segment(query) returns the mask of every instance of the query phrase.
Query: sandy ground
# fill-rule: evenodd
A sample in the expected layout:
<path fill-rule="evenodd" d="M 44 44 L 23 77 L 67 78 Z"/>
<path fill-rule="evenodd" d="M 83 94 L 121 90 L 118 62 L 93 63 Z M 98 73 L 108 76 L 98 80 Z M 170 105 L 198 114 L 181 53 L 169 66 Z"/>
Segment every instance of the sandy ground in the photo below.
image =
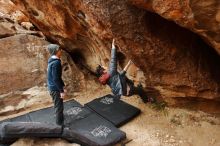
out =
<path fill-rule="evenodd" d="M 220 117 L 210 114 L 199 111 L 191 111 L 186 109 L 176 108 L 167 108 L 162 111 L 157 111 L 153 109 L 151 104 L 144 104 L 136 95 L 131 97 L 122 97 L 122 100 L 131 104 L 141 109 L 142 113 L 136 118 L 131 121 L 120 128 L 122 131 L 126 132 L 127 136 L 127 141 L 131 141 L 125 145 L 127 146 L 220 146 Z M 41 87 L 35 87 L 23 92 L 18 93 L 14 93 L 7 95 L 1 96 L 0 99 L 1 106 L 0 113 L 0 120 L 10 117 L 12 117 L 34 110 L 44 107 L 52 105 L 50 97 L 48 93 L 45 88 Z M 15 146 L 52 146 L 77 146 L 77 144 L 71 144 L 61 139 L 20 139 L 12 145 Z M 95 89 L 90 92 L 86 92 L 82 94 L 75 94 L 74 98 L 82 104 L 83 104 L 105 94 L 109 93 L 109 89 L 105 89 L 101 91 Z M 120 146 L 121 144 L 117 144 Z"/>

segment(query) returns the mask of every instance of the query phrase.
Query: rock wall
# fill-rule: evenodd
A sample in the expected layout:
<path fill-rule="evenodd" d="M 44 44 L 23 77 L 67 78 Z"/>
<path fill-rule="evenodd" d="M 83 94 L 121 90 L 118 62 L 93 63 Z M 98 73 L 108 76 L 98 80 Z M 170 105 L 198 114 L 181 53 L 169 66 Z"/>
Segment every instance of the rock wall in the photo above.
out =
<path fill-rule="evenodd" d="M 16 5 L 9 0 L 0 0 L 0 14 L 1 18 L 3 16 L 9 18 L 13 21 L 19 23 L 23 22 L 27 22 L 29 21 L 28 17 L 25 16 L 16 6 Z"/>
<path fill-rule="evenodd" d="M 174 21 L 181 26 L 185 27 L 200 35 L 208 43 L 215 48 L 218 53 L 220 54 L 220 9 L 219 11 L 220 5 L 220 1 L 218 0 L 180 0 L 182 1 L 176 0 L 165 0 L 167 1 L 161 0 L 130 0 L 132 4 L 153 12 L 154 12 L 167 19 Z"/>
<path fill-rule="evenodd" d="M 125 1 L 111 0 L 95 0 L 69 1 L 63 0 L 59 1 L 47 0 L 49 1 L 27 0 L 12 0 L 17 7 L 24 13 L 37 28 L 45 34 L 50 41 L 59 43 L 77 60 L 82 61 L 82 64 L 90 70 L 94 70 L 97 64 L 108 64 L 111 42 L 112 38 L 116 38 L 116 42 L 119 47 L 120 53 L 119 52 L 120 61 L 119 66 L 122 68 L 128 59 L 132 59 L 135 64 L 141 71 L 137 72 L 136 66 L 130 71 L 134 73 L 133 78 L 143 71 L 144 78 L 146 89 L 152 90 L 160 93 L 162 97 L 195 97 L 220 100 L 220 58 L 214 50 L 203 42 L 198 36 L 187 30 L 154 14 L 148 12 L 131 5 L 130 1 L 126 0 Z"/>
<path fill-rule="evenodd" d="M 46 76 L 47 62 L 49 55 L 47 49 L 46 49 L 49 42 L 45 40 L 41 32 L 28 30 L 21 26 L 18 22 L 13 20 L 10 16 L 6 13 L 0 17 L 0 79 L 0 94 L 4 94 L 10 92 L 27 89 L 37 85 L 41 86 L 45 85 L 46 81 Z M 69 95 L 83 88 L 85 83 L 83 79 L 84 75 L 79 71 L 77 67 L 74 63 L 70 55 L 64 51 L 62 56 L 63 70 L 64 72 L 63 77 L 66 84 Z"/>

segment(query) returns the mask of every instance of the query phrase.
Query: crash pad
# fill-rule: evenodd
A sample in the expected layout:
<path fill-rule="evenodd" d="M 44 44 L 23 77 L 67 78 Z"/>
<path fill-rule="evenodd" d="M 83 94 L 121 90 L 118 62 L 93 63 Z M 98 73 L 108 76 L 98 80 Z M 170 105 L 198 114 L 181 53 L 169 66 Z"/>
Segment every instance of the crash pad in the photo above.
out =
<path fill-rule="evenodd" d="M 125 133 L 118 129 L 110 122 L 99 115 L 89 108 L 83 107 L 78 103 L 74 100 L 64 103 L 64 115 L 65 119 L 64 124 L 65 125 L 61 132 L 60 137 L 59 132 L 54 134 L 59 137 L 67 140 L 71 142 L 78 143 L 86 146 L 109 146 L 113 145 L 117 143 L 126 137 Z M 37 128 L 39 122 L 43 124 L 50 125 L 50 123 L 55 123 L 54 108 L 52 107 L 47 108 L 31 112 L 21 116 L 14 118 L 5 120 L 0 126 L 4 128 L 0 128 L 1 141 L 0 142 L 6 144 L 14 141 L 16 138 L 25 137 L 28 132 L 35 128 L 36 133 L 33 133 L 28 136 L 33 137 L 39 137 L 38 130 L 40 130 L 39 133 L 41 136 L 42 127 Z M 14 130 L 9 128 L 8 136 L 7 131 L 5 132 L 4 124 L 7 123 L 8 120 L 10 125 L 11 124 L 19 129 L 14 128 Z M 52 137 L 50 132 L 48 128 L 48 133 L 42 134 L 42 137 Z M 26 126 L 21 124 L 23 123 L 30 123 Z M 13 132 L 13 135 L 10 135 L 10 132 Z M 14 125 L 18 124 L 18 126 Z M 33 123 L 33 125 L 30 124 Z M 16 133 L 17 130 L 17 135 Z"/>
<path fill-rule="evenodd" d="M 89 108 L 98 114 L 112 123 L 117 127 L 118 127 L 126 123 L 135 117 L 140 114 L 140 109 L 137 108 L 117 98 L 114 98 L 114 96 L 109 94 L 104 96 L 93 100 L 85 105 L 85 106 Z"/>
<path fill-rule="evenodd" d="M 94 112 L 84 107 L 77 110 L 78 111 L 77 115 L 74 116 L 78 118 L 70 118 L 68 124 L 68 125 L 63 131 L 63 138 L 69 141 L 78 143 L 83 145 L 96 146 L 111 146 L 126 138 L 126 134 L 120 130 L 116 128 L 113 124 Z M 72 116 L 67 116 L 70 117 Z"/>

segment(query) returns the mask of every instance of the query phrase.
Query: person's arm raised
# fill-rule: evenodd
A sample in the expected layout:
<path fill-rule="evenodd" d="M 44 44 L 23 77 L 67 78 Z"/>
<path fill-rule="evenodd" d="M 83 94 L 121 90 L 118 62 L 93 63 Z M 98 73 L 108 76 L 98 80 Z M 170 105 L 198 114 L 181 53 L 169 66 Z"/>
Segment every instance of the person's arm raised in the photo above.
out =
<path fill-rule="evenodd" d="M 129 61 L 125 67 L 124 67 L 123 71 L 127 72 L 128 69 L 132 63 L 132 61 L 130 59 Z"/>
<path fill-rule="evenodd" d="M 128 69 L 133 62 L 130 60 L 129 61 L 122 71 L 120 73 L 121 75 L 125 75 Z"/>
<path fill-rule="evenodd" d="M 116 74 L 117 72 L 117 58 L 116 53 L 117 51 L 115 45 L 115 40 L 113 39 L 112 43 L 111 54 L 111 58 L 109 68 L 109 74 L 112 76 Z"/>

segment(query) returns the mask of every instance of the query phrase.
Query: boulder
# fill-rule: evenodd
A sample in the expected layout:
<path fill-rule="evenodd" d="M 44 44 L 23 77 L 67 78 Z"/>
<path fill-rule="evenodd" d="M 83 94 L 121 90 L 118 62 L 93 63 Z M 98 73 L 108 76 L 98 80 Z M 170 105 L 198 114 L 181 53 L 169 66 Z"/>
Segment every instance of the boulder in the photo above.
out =
<path fill-rule="evenodd" d="M 198 34 L 220 54 L 220 9 L 219 11 L 220 4 L 219 0 L 180 0 L 182 1 L 176 0 L 165 0 L 167 1 L 161 0 L 131 0 L 131 4 L 132 3 L 137 6 L 145 9 L 152 12 L 156 13 L 165 18 L 173 21 L 181 26 L 186 28 Z"/>
<path fill-rule="evenodd" d="M 115 0 L 110 0 L 106 1 L 100 0 L 64 1 L 66 0 L 57 1 L 47 0 L 49 1 L 27 0 L 12 0 L 17 7 L 29 18 L 32 23 L 50 39 L 58 43 L 66 49 L 77 60 L 82 62 L 81 64 L 94 71 L 97 64 L 102 64 L 107 65 L 109 61 L 112 37 L 116 39 L 116 43 L 119 48 L 119 68 L 124 66 L 128 59 L 132 59 L 135 64 L 142 72 L 145 87 L 155 93 L 159 93 L 163 97 L 185 97 L 202 98 L 220 100 L 220 59 L 219 55 L 198 36 L 190 31 L 179 26 L 172 22 L 168 21 L 157 15 L 131 5 L 130 0 L 121 1 Z M 163 8 L 168 4 L 158 3 L 162 6 L 157 8 L 166 12 Z M 173 15 L 179 18 L 183 16 L 176 11 Z M 183 7 L 181 13 L 188 12 L 188 7 Z M 212 23 L 204 23 L 207 28 L 212 28 Z M 207 16 L 195 15 L 201 20 Z M 217 37 L 209 38 L 214 42 Z M 136 68 L 133 69 L 137 76 Z M 217 24 L 214 30 L 218 30 Z M 173 3 L 169 6 L 175 7 Z M 184 0 L 182 5 L 186 5 Z M 195 10 L 201 10 L 196 7 Z M 204 1 L 201 5 L 205 5 Z M 197 6 L 200 6 L 198 1 Z M 210 3 L 205 4 L 210 6 Z"/>
<path fill-rule="evenodd" d="M 28 31 L 24 29 L 19 24 L 8 21 L 3 17 L 0 22 L 0 64 L 1 68 L 0 73 L 0 95 L 8 92 L 12 92 L 18 90 L 23 90 L 37 85 L 42 86 L 46 84 L 47 61 L 49 57 L 49 54 L 47 50 L 47 45 L 50 43 L 43 38 L 36 35 L 40 32 L 32 31 Z M 63 68 L 63 78 L 66 84 L 66 88 L 69 90 L 69 94 L 73 95 L 74 92 L 82 89 L 84 84 L 83 75 L 74 63 L 70 55 L 64 51 L 61 60 L 62 60 Z"/>

